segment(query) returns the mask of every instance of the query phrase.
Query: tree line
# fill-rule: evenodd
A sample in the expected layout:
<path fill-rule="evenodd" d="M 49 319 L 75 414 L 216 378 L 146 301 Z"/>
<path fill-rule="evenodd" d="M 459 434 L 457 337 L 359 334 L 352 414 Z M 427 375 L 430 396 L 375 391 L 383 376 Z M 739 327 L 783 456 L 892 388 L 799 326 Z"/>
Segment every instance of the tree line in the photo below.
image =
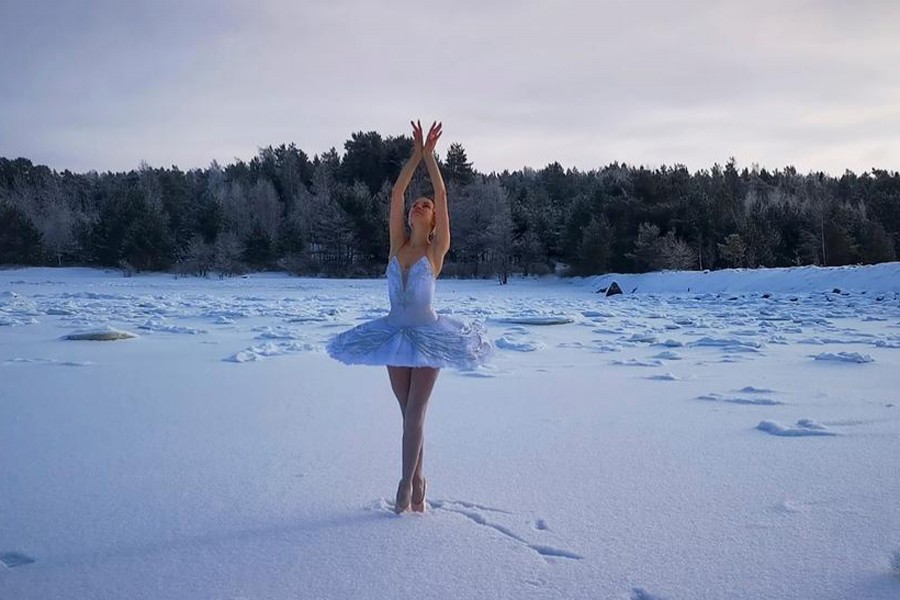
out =
<path fill-rule="evenodd" d="M 590 171 L 567 169 L 555 162 L 539 170 L 529 168 L 486 174 L 476 171 L 461 144 L 452 144 L 439 160 L 448 188 L 453 242 L 443 270 L 445 276 L 506 278 L 511 273 L 589 275 L 597 273 L 871 263 L 895 260 L 900 249 L 900 173 L 876 169 L 859 175 L 849 171 L 838 177 L 820 173 L 799 174 L 792 166 L 772 171 L 755 167 L 738 169 L 734 160 L 692 173 L 682 165 L 651 168 L 615 163 Z M 300 275 L 346 277 L 372 276 L 383 273 L 388 245 L 388 214 L 391 186 L 411 150 L 412 138 L 359 131 L 346 141 L 341 155 L 334 148 L 312 158 L 293 144 L 262 148 L 254 158 L 222 166 L 214 161 L 205 169 L 155 168 L 145 164 L 129 172 L 86 173 L 58 172 L 24 158 L 0 159 L 0 264 L 116 267 L 131 271 L 164 271 L 200 275 L 230 275 L 252 270 L 286 270 Z M 432 193 L 424 169 L 419 170 L 407 194 L 413 198 Z"/>

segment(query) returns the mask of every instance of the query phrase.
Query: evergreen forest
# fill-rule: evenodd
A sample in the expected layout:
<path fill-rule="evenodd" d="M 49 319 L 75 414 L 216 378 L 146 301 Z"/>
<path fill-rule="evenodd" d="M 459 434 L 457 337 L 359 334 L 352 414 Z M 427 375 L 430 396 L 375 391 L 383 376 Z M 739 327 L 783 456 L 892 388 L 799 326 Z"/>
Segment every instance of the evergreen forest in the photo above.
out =
<path fill-rule="evenodd" d="M 653 168 L 615 163 L 585 172 L 552 163 L 539 170 L 530 168 L 486 174 L 477 171 L 460 144 L 452 144 L 439 160 L 448 191 L 453 242 L 443 270 L 443 276 L 507 278 L 510 274 L 541 275 L 552 273 L 581 276 L 610 272 L 865 264 L 896 260 L 900 247 L 900 173 L 875 169 L 858 175 L 849 171 L 838 177 L 820 172 L 803 174 L 789 166 L 771 171 L 754 166 L 739 168 L 735 160 L 691 173 L 682 165 Z M 412 138 L 359 131 L 343 144 L 343 154 L 334 149 L 311 158 L 294 144 L 263 148 L 248 162 L 238 159 L 224 166 L 214 161 L 206 169 L 155 168 L 145 164 L 130 172 L 59 172 L 22 158 L 0 158 L 0 265 L 105 266 L 130 272 L 159 271 L 202 276 L 229 276 L 249 271 L 280 270 L 306 276 L 371 277 L 384 272 L 388 247 L 388 211 L 392 185 L 411 149 Z M 432 192 L 424 167 L 420 167 L 407 193 L 407 201 Z"/>

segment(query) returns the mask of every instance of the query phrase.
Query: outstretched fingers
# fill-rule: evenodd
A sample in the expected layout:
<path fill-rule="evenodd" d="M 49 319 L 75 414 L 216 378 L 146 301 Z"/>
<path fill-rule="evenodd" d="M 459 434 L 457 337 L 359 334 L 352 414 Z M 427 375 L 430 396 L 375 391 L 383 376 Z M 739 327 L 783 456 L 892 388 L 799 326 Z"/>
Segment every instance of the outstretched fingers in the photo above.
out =
<path fill-rule="evenodd" d="M 434 121 L 430 129 L 426 139 L 425 146 L 426 151 L 433 152 L 442 133 L 442 123 Z"/>
<path fill-rule="evenodd" d="M 416 121 L 410 121 L 413 129 L 413 137 L 415 148 L 419 150 L 423 149 L 425 145 L 423 137 L 423 131 L 420 122 Z"/>

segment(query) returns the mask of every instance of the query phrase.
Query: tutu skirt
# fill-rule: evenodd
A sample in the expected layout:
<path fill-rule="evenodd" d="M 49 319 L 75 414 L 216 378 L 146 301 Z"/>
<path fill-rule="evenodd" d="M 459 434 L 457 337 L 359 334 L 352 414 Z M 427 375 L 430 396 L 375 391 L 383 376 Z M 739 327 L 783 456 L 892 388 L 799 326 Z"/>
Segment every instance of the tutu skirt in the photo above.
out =
<path fill-rule="evenodd" d="M 493 351 L 484 328 L 480 323 L 467 323 L 450 317 L 440 316 L 433 322 L 423 325 L 396 325 L 390 315 L 361 324 L 334 337 L 327 345 L 327 352 L 333 358 L 347 364 L 403 366 L 408 367 L 449 367 L 469 369 L 484 363 Z"/>
<path fill-rule="evenodd" d="M 391 310 L 388 315 L 369 321 L 339 334 L 330 340 L 326 348 L 331 357 L 346 364 L 379 365 L 410 367 L 452 367 L 468 369 L 484 363 L 493 350 L 481 323 L 470 324 L 450 317 L 437 315 L 432 308 L 435 281 L 428 258 L 424 256 L 405 271 L 395 256 L 389 263 L 386 271 Z"/>

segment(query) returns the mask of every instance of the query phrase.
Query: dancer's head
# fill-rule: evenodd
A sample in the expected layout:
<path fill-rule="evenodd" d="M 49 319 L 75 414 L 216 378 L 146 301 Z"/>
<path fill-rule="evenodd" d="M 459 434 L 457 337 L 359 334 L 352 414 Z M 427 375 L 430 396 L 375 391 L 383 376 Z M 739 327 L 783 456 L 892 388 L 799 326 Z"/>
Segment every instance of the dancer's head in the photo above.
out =
<path fill-rule="evenodd" d="M 411 205 L 408 216 L 408 222 L 411 229 L 421 228 L 428 233 L 429 238 L 433 234 L 436 223 L 436 219 L 434 209 L 434 203 L 432 199 L 423 196 L 415 200 Z"/>

